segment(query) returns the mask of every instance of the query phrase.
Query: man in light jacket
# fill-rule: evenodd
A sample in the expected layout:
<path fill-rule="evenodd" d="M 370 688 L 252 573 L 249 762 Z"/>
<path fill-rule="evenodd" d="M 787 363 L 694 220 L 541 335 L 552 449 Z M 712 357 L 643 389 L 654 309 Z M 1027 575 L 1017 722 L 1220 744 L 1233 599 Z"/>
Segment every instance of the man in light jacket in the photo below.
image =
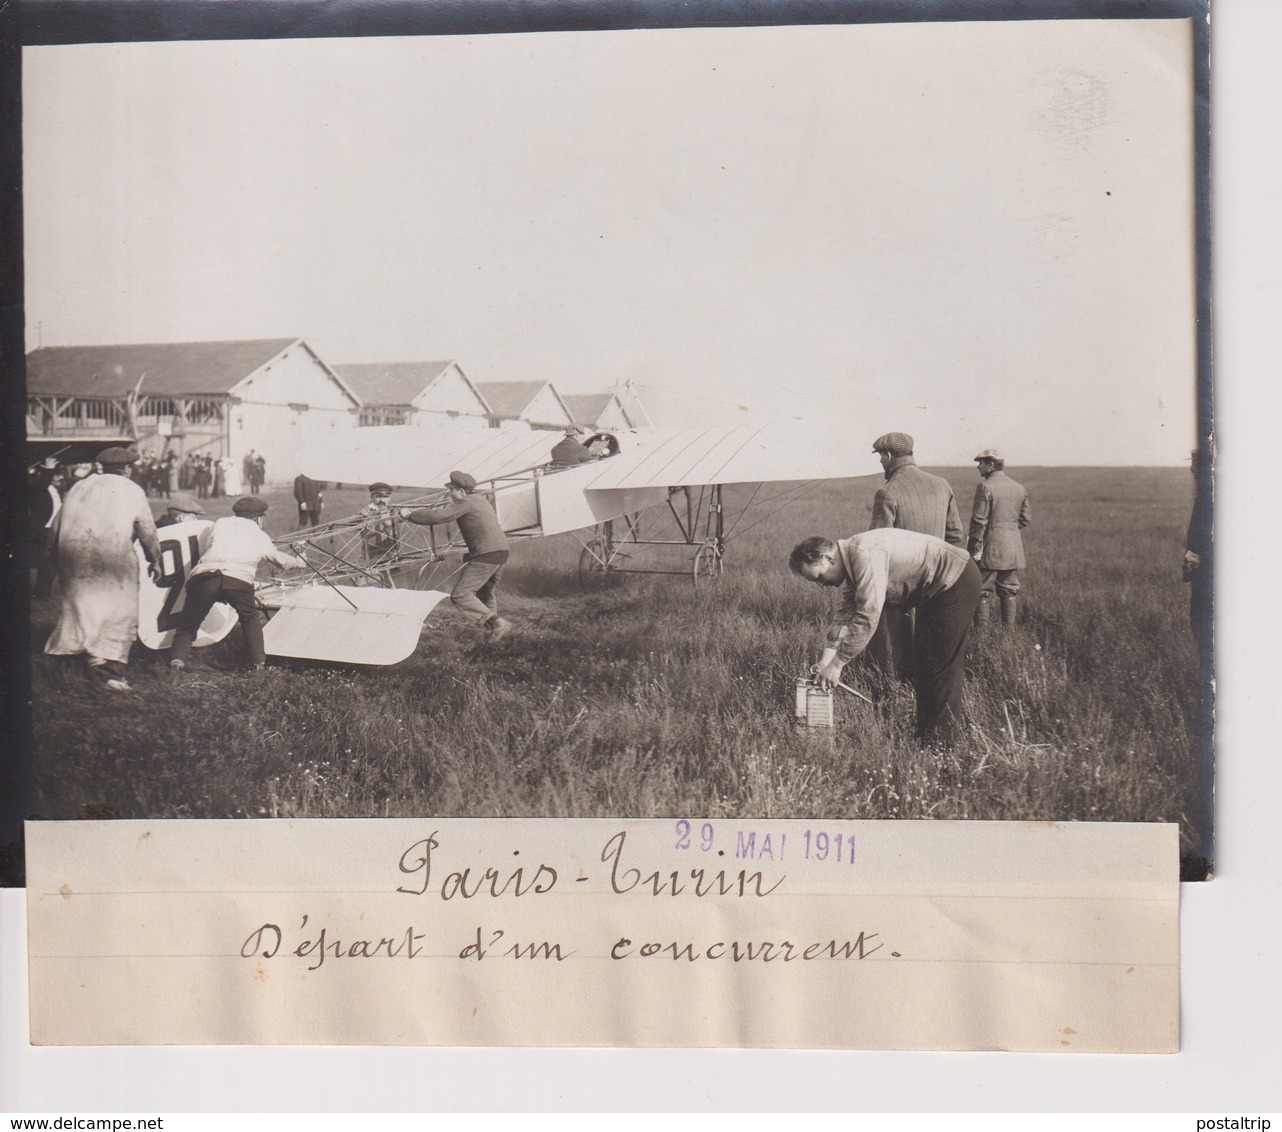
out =
<path fill-rule="evenodd" d="M 840 680 L 843 668 L 866 647 L 885 608 L 914 609 L 917 615 L 916 635 L 917 655 L 912 679 L 917 705 L 917 738 L 950 743 L 961 734 L 963 674 L 966 646 L 981 586 L 978 568 L 964 550 L 932 536 L 898 529 L 877 529 L 839 541 L 816 535 L 793 547 L 789 568 L 803 579 L 824 586 L 842 587 L 842 600 L 830 623 L 818 667 L 818 679 L 832 684 Z"/>
<path fill-rule="evenodd" d="M 968 549 L 981 570 L 984 591 L 976 614 L 977 624 L 986 624 L 990 619 L 994 577 L 996 592 L 1000 599 L 1002 624 L 1009 626 L 1016 624 L 1017 598 L 1022 585 L 1017 571 L 1026 567 L 1021 531 L 1031 521 L 1026 489 L 1004 473 L 1005 456 L 990 447 L 975 456 L 981 481 L 977 487 L 970 520 Z"/>

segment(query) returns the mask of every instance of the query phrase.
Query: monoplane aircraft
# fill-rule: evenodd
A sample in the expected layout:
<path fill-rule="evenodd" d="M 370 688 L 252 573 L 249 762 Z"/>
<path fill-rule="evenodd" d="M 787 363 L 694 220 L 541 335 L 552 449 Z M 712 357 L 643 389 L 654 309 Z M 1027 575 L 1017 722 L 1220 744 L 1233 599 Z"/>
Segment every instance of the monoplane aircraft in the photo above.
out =
<path fill-rule="evenodd" d="M 613 576 L 632 573 L 683 574 L 698 584 L 721 575 L 733 539 L 826 479 L 853 476 L 848 428 L 797 420 L 762 424 L 602 433 L 611 455 L 562 469 L 548 463 L 555 433 L 499 429 L 459 436 L 414 426 L 360 427 L 301 455 L 302 471 L 317 481 L 354 484 L 382 481 L 406 489 L 434 489 L 399 501 L 397 507 L 443 499 L 442 485 L 454 469 L 468 471 L 491 500 L 508 538 L 519 540 L 573 532 L 581 544 L 577 573 L 583 588 L 594 589 Z M 367 664 L 394 664 L 414 652 L 425 619 L 447 594 L 438 564 L 464 547 L 435 528 L 406 523 L 393 511 L 362 513 L 278 538 L 309 565 L 259 585 L 259 599 L 274 613 L 264 633 L 270 655 Z M 732 484 L 756 484 L 738 515 L 728 515 L 722 488 Z M 680 570 L 661 559 L 679 555 Z"/>

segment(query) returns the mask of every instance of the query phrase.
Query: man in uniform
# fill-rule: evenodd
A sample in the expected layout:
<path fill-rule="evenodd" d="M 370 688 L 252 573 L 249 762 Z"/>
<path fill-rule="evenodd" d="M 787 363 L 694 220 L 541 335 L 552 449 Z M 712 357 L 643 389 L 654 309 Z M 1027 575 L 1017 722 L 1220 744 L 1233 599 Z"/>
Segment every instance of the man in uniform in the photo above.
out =
<path fill-rule="evenodd" d="M 99 679 L 111 691 L 130 692 L 123 673 L 138 629 L 139 569 L 133 543 L 138 539 L 154 578 L 159 573 L 160 547 L 146 493 L 130 479 L 130 467 L 138 460 L 135 452 L 112 446 L 97 456 L 104 474 L 87 476 L 70 490 L 51 527 L 51 544 L 62 593 L 61 615 L 43 650 L 50 655 L 86 655 L 90 675 Z"/>
<path fill-rule="evenodd" d="M 1028 525 L 1030 518 L 1028 497 L 1024 487 L 1005 475 L 1003 455 L 990 447 L 975 456 L 981 481 L 977 487 L 970 520 L 968 549 L 981 570 L 984 589 L 976 615 L 977 624 L 984 625 L 991 619 L 992 582 L 1000 599 L 1002 624 L 1009 626 L 1016 624 L 1017 596 L 1021 588 L 1018 570 L 1026 567 L 1021 530 Z"/>
<path fill-rule="evenodd" d="M 496 594 L 503 567 L 509 556 L 509 545 L 495 512 L 484 496 L 474 494 L 477 481 L 467 472 L 453 471 L 445 487 L 449 498 L 445 502 L 417 509 L 399 508 L 401 518 L 420 525 L 436 525 L 456 522 L 467 548 L 463 567 L 451 593 L 451 599 L 456 608 L 468 615 L 477 618 L 488 633 L 490 642 L 496 642 L 510 631 L 512 624 L 498 615 Z"/>
<path fill-rule="evenodd" d="M 905 530 L 876 529 L 839 541 L 816 535 L 793 547 L 789 568 L 803 579 L 825 586 L 843 586 L 842 601 L 831 622 L 817 672 L 820 681 L 839 682 L 844 666 L 866 647 L 885 607 L 916 609 L 916 659 L 912 680 L 917 703 L 917 738 L 951 743 L 960 734 L 965 650 L 981 587 L 979 571 L 965 550 L 931 536 Z"/>
<path fill-rule="evenodd" d="M 358 514 L 369 521 L 362 529 L 362 540 L 367 562 L 372 563 L 380 562 L 395 549 L 397 543 L 395 528 L 396 517 L 390 505 L 392 487 L 384 482 L 375 482 L 369 486 L 370 500 Z"/>
<path fill-rule="evenodd" d="M 874 440 L 873 450 L 880 458 L 886 482 L 875 494 L 870 529 L 895 528 L 931 535 L 959 548 L 963 542 L 962 527 L 953 491 L 947 480 L 924 471 L 915 463 L 913 438 L 904 432 L 890 432 Z M 878 667 L 902 680 L 911 679 L 913 661 L 914 615 L 911 609 L 888 607 L 868 648 L 868 655 Z"/>

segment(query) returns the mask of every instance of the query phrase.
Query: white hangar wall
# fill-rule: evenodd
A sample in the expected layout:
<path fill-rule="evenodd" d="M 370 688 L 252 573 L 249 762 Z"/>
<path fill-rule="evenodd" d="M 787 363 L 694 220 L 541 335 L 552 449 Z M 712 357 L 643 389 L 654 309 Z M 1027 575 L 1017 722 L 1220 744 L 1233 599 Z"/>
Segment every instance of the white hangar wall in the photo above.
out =
<path fill-rule="evenodd" d="M 229 427 L 229 456 L 238 463 L 251 448 L 265 458 L 268 482 L 291 481 L 299 472 L 299 453 L 305 445 L 326 442 L 326 437 L 341 445 L 343 433 L 357 425 L 357 403 L 305 346 L 298 342 L 233 388 Z"/>

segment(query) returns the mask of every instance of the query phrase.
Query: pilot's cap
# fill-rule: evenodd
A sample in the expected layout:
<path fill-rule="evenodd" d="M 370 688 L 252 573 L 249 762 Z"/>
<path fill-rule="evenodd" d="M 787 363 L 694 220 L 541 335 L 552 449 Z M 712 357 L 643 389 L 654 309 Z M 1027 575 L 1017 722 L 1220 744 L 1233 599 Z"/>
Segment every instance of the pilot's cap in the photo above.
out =
<path fill-rule="evenodd" d="M 234 514 L 238 516 L 251 518 L 260 517 L 268 511 L 268 504 L 257 497 L 241 497 L 233 505 L 232 509 Z"/>
<path fill-rule="evenodd" d="M 908 434 L 903 432 L 891 432 L 881 436 L 873 442 L 873 453 L 886 452 L 893 456 L 904 456 L 913 454 L 914 446 L 913 438 Z"/>
<path fill-rule="evenodd" d="M 469 492 L 473 491 L 476 486 L 476 481 L 474 477 L 468 473 L 460 471 L 453 471 L 450 475 L 447 487 L 460 489 Z"/>
<path fill-rule="evenodd" d="M 390 485 L 382 482 L 376 482 L 369 485 L 369 493 L 372 495 L 383 495 L 390 496 L 393 490 Z"/>
<path fill-rule="evenodd" d="M 998 450 L 991 448 L 987 448 L 982 451 L 973 458 L 975 462 L 990 460 L 995 462 L 1004 463 L 1005 458 Z"/>
<path fill-rule="evenodd" d="M 109 447 L 98 454 L 97 462 L 105 467 L 122 467 L 134 464 L 137 460 L 137 454 L 128 449 L 120 447 Z"/>

